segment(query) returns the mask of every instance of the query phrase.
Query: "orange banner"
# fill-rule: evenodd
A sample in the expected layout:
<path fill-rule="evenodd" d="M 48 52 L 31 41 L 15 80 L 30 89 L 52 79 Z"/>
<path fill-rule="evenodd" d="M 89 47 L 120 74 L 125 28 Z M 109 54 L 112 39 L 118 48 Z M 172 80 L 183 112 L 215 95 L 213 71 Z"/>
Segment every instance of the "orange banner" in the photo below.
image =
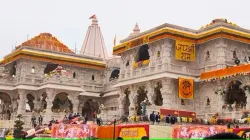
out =
<path fill-rule="evenodd" d="M 194 80 L 192 79 L 179 78 L 179 93 L 178 95 L 180 99 L 193 99 L 194 97 Z"/>
<path fill-rule="evenodd" d="M 234 67 L 228 68 L 212 71 L 202 73 L 200 77 L 201 80 L 206 80 L 216 78 L 214 79 L 223 77 L 227 76 L 230 76 L 243 73 L 247 73 L 250 72 L 250 64 L 246 65 L 242 65 Z"/>

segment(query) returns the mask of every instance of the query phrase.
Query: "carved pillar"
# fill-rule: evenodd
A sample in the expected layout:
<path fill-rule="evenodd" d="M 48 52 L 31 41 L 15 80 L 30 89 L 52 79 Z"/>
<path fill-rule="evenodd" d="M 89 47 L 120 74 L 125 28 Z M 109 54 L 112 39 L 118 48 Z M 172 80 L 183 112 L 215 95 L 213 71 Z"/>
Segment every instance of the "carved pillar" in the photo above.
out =
<path fill-rule="evenodd" d="M 163 54 L 162 59 L 164 66 L 164 70 L 168 70 L 169 66 L 170 68 L 171 58 L 171 51 L 172 45 L 170 44 L 163 44 L 162 47 Z"/>
<path fill-rule="evenodd" d="M 151 46 L 148 50 L 148 52 L 150 57 L 149 64 L 149 68 L 151 66 L 154 60 L 155 55 L 152 53 L 154 52 Z"/>
<path fill-rule="evenodd" d="M 224 39 L 220 39 L 218 43 L 219 44 L 216 44 L 215 48 L 217 48 L 217 69 L 225 68 L 226 66 L 226 49 L 227 45 L 225 44 Z"/>
<path fill-rule="evenodd" d="M 217 112 L 222 112 L 222 107 L 224 104 L 224 102 L 223 95 L 219 94 L 217 94 L 218 105 L 217 108 Z M 217 81 L 217 87 L 218 85 L 217 89 L 219 90 L 223 90 L 224 92 L 224 83 L 220 82 L 222 81 Z"/>
<path fill-rule="evenodd" d="M 26 94 L 25 90 L 18 90 L 19 98 L 18 102 L 18 106 L 17 115 L 22 114 L 24 114 L 26 107 L 25 109 L 26 105 Z"/>
<path fill-rule="evenodd" d="M 147 84 L 147 88 L 146 86 L 148 92 L 147 95 L 149 102 L 153 105 L 155 105 L 154 99 L 155 101 L 154 96 L 154 90 L 153 83 L 152 82 L 148 82 Z"/>
<path fill-rule="evenodd" d="M 136 111 L 137 113 L 136 109 L 136 105 L 135 100 L 136 102 L 137 94 L 136 87 L 135 86 L 131 86 L 130 90 L 131 88 L 131 91 L 129 95 L 130 106 L 129 107 L 129 116 L 132 116 L 137 114 Z"/>
<path fill-rule="evenodd" d="M 172 94 L 171 82 L 172 84 L 172 79 L 163 79 L 162 82 L 162 86 L 161 91 L 163 99 L 163 106 L 167 108 L 171 108 L 172 104 L 172 100 L 171 97 L 173 93 Z"/>
<path fill-rule="evenodd" d="M 119 90 L 119 96 L 118 100 L 119 108 L 119 114 L 120 116 L 124 115 L 124 100 L 125 96 L 124 91 L 122 87 L 120 87 Z"/>
<path fill-rule="evenodd" d="M 75 113 L 79 113 L 78 110 L 79 105 L 80 101 L 79 102 L 78 94 L 73 96 L 73 101 L 71 101 L 73 104 L 73 112 Z"/>
<path fill-rule="evenodd" d="M 133 76 L 133 74 L 134 70 L 133 65 L 135 61 L 134 59 L 136 58 L 134 58 L 135 56 L 133 53 L 133 51 L 131 55 L 130 53 L 130 66 L 129 64 L 130 68 L 130 77 L 127 78 L 129 78 Z"/>
<path fill-rule="evenodd" d="M 47 96 L 46 100 L 47 104 L 46 110 L 46 114 L 51 114 L 52 113 L 52 109 L 51 111 L 53 105 L 53 101 L 56 95 L 55 94 L 54 90 L 52 89 L 46 89 Z"/>

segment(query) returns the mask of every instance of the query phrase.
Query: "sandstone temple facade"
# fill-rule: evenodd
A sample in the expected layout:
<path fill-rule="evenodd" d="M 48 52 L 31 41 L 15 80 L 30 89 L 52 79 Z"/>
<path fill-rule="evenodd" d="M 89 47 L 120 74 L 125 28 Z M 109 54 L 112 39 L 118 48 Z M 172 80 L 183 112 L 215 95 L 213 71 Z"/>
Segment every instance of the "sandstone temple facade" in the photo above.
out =
<path fill-rule="evenodd" d="M 169 24 L 164 24 L 144 32 L 140 32 L 139 26 L 137 24 L 131 34 L 118 45 L 113 48 L 113 56 L 109 57 L 107 53 L 101 31 L 96 17 L 92 17 L 92 23 L 89 27 L 80 53 L 73 52 L 49 33 L 43 33 L 27 41 L 16 47 L 14 51 L 6 56 L 1 62 L 0 77 L 0 119 L 14 119 L 18 114 L 22 114 L 25 120 L 29 121 L 31 116 L 35 114 L 41 114 L 48 120 L 53 118 L 59 119 L 69 112 L 79 113 L 90 118 L 93 112 L 98 112 L 100 105 L 103 104 L 105 108 L 102 118 L 107 120 L 124 116 L 140 115 L 141 106 L 141 102 L 148 98 L 151 105 L 147 107 L 147 113 L 154 111 L 158 111 L 162 108 L 195 111 L 197 117 L 208 118 L 212 115 L 217 112 L 226 117 L 239 117 L 242 109 L 250 109 L 250 104 L 249 89 L 250 81 L 249 77 L 250 67 L 248 63 L 250 58 L 250 30 L 244 29 L 223 19 L 217 19 L 199 30 L 195 30 Z M 179 97 L 179 78 L 193 79 L 194 83 L 192 92 L 193 97 L 189 99 Z"/>

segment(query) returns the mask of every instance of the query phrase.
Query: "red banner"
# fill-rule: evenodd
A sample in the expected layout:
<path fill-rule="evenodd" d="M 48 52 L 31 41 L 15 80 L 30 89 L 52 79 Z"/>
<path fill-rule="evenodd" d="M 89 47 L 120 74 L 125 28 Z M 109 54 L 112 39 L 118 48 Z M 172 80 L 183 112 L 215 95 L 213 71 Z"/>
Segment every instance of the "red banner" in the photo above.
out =
<path fill-rule="evenodd" d="M 174 125 L 172 131 L 172 137 L 175 138 L 182 139 L 199 138 L 203 138 L 220 133 L 226 132 L 227 128 L 226 126 L 219 126 L 197 125 Z"/>
<path fill-rule="evenodd" d="M 52 127 L 51 133 L 51 137 L 54 138 L 82 138 L 97 137 L 97 126 L 92 124 L 54 124 Z"/>

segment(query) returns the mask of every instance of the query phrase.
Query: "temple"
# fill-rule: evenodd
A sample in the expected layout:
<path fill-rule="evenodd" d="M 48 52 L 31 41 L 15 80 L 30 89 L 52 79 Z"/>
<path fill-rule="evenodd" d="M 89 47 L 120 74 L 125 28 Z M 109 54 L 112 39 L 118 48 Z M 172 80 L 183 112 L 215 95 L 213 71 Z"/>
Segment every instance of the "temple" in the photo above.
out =
<path fill-rule="evenodd" d="M 120 44 L 113 48 L 113 56 L 109 57 L 107 53 L 103 37 L 96 16 L 93 16 L 91 25 L 88 28 L 81 50 L 79 54 L 72 51 L 65 45 L 49 33 L 43 33 L 27 41 L 16 47 L 14 51 L 6 56 L 1 60 L 0 75 L 0 118 L 4 120 L 12 120 L 19 114 L 23 115 L 27 124 L 33 114 L 40 114 L 45 117 L 45 121 L 49 121 L 53 118 L 58 119 L 71 112 L 75 113 L 79 113 L 91 119 L 94 112 L 98 112 L 101 105 L 103 109 L 102 120 L 109 120 L 112 118 L 119 118 L 123 116 L 129 117 L 144 114 L 148 114 L 154 111 L 160 112 L 161 109 L 179 110 L 192 112 L 192 115 L 201 118 L 209 118 L 216 113 L 220 113 L 222 117 L 240 118 L 243 109 L 250 109 L 250 96 L 249 92 L 250 78 L 249 79 L 250 69 L 249 61 L 250 59 L 250 30 L 245 29 L 224 19 L 216 19 L 207 25 L 198 30 L 190 29 L 166 23 L 151 29 L 147 31 L 141 32 L 138 24 L 136 24 L 131 34 L 126 38 L 120 41 Z M 142 103 L 146 100 L 149 105 L 142 113 Z"/>
<path fill-rule="evenodd" d="M 46 122 L 52 119 L 61 119 L 65 114 L 72 113 L 78 113 L 89 118 L 91 120 L 93 113 L 98 111 L 101 104 L 105 104 L 107 114 L 102 117 L 107 118 L 113 117 L 118 109 L 117 107 L 118 101 L 113 99 L 119 96 L 118 91 L 112 87 L 117 81 L 119 74 L 119 65 L 120 57 L 118 56 L 108 57 L 100 28 L 97 23 L 97 18 L 93 17 L 85 38 L 80 55 L 71 50 L 50 33 L 42 33 L 36 36 L 16 47 L 14 51 L 6 56 L 1 60 L 0 79 L 0 120 L 14 120 L 18 114 L 22 114 L 26 124 L 30 124 L 31 116 L 41 114 L 44 118 Z"/>

